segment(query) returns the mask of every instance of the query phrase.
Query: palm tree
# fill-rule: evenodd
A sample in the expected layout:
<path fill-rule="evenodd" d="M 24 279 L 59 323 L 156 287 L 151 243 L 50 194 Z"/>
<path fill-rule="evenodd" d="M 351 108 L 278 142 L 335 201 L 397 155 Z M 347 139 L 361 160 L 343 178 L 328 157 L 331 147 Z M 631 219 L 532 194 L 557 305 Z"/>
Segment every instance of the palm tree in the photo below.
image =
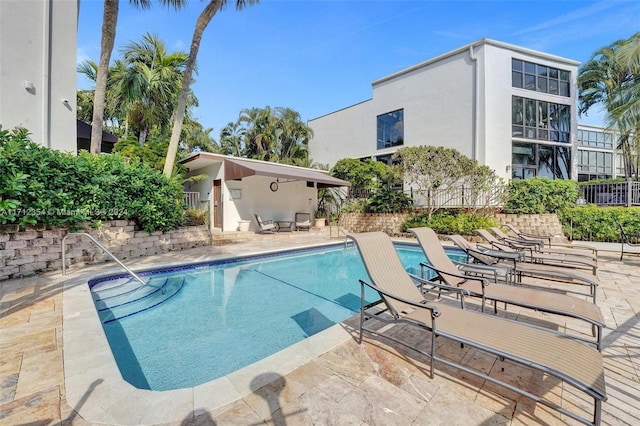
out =
<path fill-rule="evenodd" d="M 296 111 L 288 107 L 284 108 L 276 108 L 276 113 L 279 121 L 278 126 L 281 131 L 278 144 L 279 159 L 284 162 L 294 162 L 295 159 L 305 159 L 308 155 L 308 143 L 313 135 L 312 131 L 302 120 L 300 114 Z"/>
<path fill-rule="evenodd" d="M 608 46 L 600 49 L 594 53 L 589 61 L 580 69 L 578 77 L 578 85 L 580 89 L 579 104 L 579 113 L 584 114 L 594 105 L 599 104 L 603 106 L 607 113 L 607 127 L 616 128 L 620 135 L 618 149 L 622 150 L 625 166 L 625 173 L 628 178 L 637 173 L 637 167 L 634 167 L 634 137 L 636 141 L 640 130 L 640 81 L 639 77 L 640 51 L 640 32 L 626 40 L 619 40 Z"/>
<path fill-rule="evenodd" d="M 211 20 L 218 10 L 226 6 L 228 0 L 211 0 L 201 13 L 197 20 L 193 36 L 188 59 L 182 82 L 182 87 L 177 109 L 174 116 L 173 128 L 164 168 L 164 173 L 167 177 L 171 176 L 177 152 L 188 99 L 189 89 L 192 82 L 192 76 L 203 33 Z M 236 0 L 236 10 L 241 11 L 245 6 L 257 3 L 260 0 Z"/>
<path fill-rule="evenodd" d="M 226 155 L 232 155 L 238 157 L 242 157 L 244 153 L 244 147 L 245 129 L 241 126 L 239 121 L 234 122 L 229 122 L 222 130 L 220 134 L 220 138 L 221 152 Z"/>
<path fill-rule="evenodd" d="M 96 86 L 94 94 L 91 141 L 91 146 L 90 151 L 93 153 L 99 153 L 101 149 L 103 122 L 108 70 L 115 39 L 119 6 L 119 0 L 105 0 L 104 2 L 100 60 L 96 77 Z M 159 0 L 161 3 L 174 6 L 177 9 L 183 6 L 187 0 Z M 150 7 L 150 0 L 129 0 L 131 4 L 143 9 Z"/>
<path fill-rule="evenodd" d="M 157 127 L 161 129 L 170 124 L 180 91 L 180 84 L 187 60 L 187 54 L 183 52 L 168 53 L 165 45 L 157 36 L 147 33 L 141 42 L 131 42 L 122 49 L 123 59 L 122 64 L 116 61 L 112 75 L 114 95 L 125 113 L 128 122 L 137 130 L 140 146 L 144 146 L 150 129 Z M 191 101 L 195 100 L 192 95 Z"/>

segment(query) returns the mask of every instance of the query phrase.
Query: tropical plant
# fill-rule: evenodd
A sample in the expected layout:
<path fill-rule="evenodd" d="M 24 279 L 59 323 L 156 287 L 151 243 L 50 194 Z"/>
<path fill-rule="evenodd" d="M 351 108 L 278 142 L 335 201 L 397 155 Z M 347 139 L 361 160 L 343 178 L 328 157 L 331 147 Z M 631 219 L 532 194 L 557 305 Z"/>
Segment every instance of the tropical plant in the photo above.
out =
<path fill-rule="evenodd" d="M 227 0 L 213 0 L 208 3 L 199 16 L 197 20 L 191 44 L 188 58 L 183 76 L 182 87 L 178 101 L 178 105 L 174 115 L 172 132 L 164 168 L 164 173 L 168 178 L 172 174 L 183 126 L 192 77 L 195 66 L 200 44 L 204 31 L 215 14 L 219 10 L 227 5 Z M 236 10 L 241 11 L 246 5 L 253 5 L 260 0 L 236 0 Z"/>
<path fill-rule="evenodd" d="M 382 184 L 390 181 L 395 182 L 391 167 L 384 163 L 370 159 L 359 160 L 359 159 L 346 158 L 338 160 L 332 169 L 332 176 L 348 181 L 352 184 L 351 190 L 352 194 L 358 194 L 364 191 L 370 191 L 379 188 Z"/>
<path fill-rule="evenodd" d="M 540 177 L 523 180 L 515 180 L 510 182 L 508 188 L 505 203 L 503 207 L 503 212 L 517 214 L 532 214 L 555 213 L 570 207 L 575 206 L 578 196 L 578 182 L 567 180 L 551 180 L 545 177 Z"/>
<path fill-rule="evenodd" d="M 180 93 L 180 84 L 187 59 L 187 54 L 183 52 L 168 53 L 165 44 L 155 35 L 147 33 L 141 41 L 130 41 L 121 51 L 124 59 L 115 65 L 110 77 L 113 85 L 113 95 L 117 103 L 122 109 L 129 124 L 137 133 L 140 146 L 144 146 L 150 130 L 154 128 L 162 129 L 169 125 Z M 192 93 L 190 98 L 190 105 L 197 105 L 197 100 Z"/>
<path fill-rule="evenodd" d="M 470 159 L 454 149 L 442 147 L 424 146 L 415 146 L 400 148 L 393 156 L 394 161 L 398 161 L 397 168 L 401 177 L 411 186 L 416 194 L 424 198 L 426 211 L 430 215 L 458 195 L 452 189 L 463 184 L 465 179 L 473 175 L 478 167 L 477 161 Z"/>
<path fill-rule="evenodd" d="M 435 230 L 439 234 L 452 235 L 450 234 L 470 235 L 474 235 L 474 230 L 487 228 L 497 226 L 497 222 L 492 218 L 485 215 L 475 213 L 471 213 L 458 209 L 444 209 L 430 214 L 425 210 L 419 210 L 413 213 L 401 226 L 404 231 L 411 228 L 424 227 L 429 227 Z"/>
<path fill-rule="evenodd" d="M 182 186 L 179 181 L 168 180 L 158 171 L 136 159 L 126 159 L 118 154 L 99 156 L 84 151 L 77 156 L 42 147 L 31 141 L 26 130 L 22 129 L 9 132 L 0 128 L 0 222 L 23 226 L 41 224 L 52 226 L 72 226 L 81 222 L 119 219 L 134 220 L 145 231 L 170 230 L 183 223 L 185 206 Z"/>
<path fill-rule="evenodd" d="M 314 165 L 308 157 L 308 142 L 312 135 L 311 129 L 303 122 L 299 113 L 288 107 L 282 107 L 272 108 L 268 106 L 264 108 L 248 108 L 241 110 L 237 121 L 228 123 L 220 132 L 220 142 L 222 154 L 230 155 L 305 167 L 313 167 Z"/>
<path fill-rule="evenodd" d="M 595 105 L 601 105 L 607 113 L 607 127 L 616 129 L 619 133 L 618 148 L 623 154 L 626 177 L 631 177 L 638 174 L 638 150 L 640 139 L 640 33 L 636 33 L 629 39 L 616 41 L 609 46 L 604 47 L 595 52 L 589 61 L 582 66 L 578 74 L 579 98 L 579 112 L 584 115 Z"/>
<path fill-rule="evenodd" d="M 100 153 L 101 149 L 105 102 L 109 65 L 114 44 L 116 33 L 117 21 L 119 9 L 119 0 L 104 0 L 102 32 L 101 41 L 101 50 L 99 64 L 96 76 L 96 85 L 94 95 L 92 124 L 91 143 L 90 153 Z M 158 0 L 163 4 L 172 6 L 177 9 L 186 4 L 186 0 Z M 130 0 L 130 3 L 139 8 L 148 8 L 151 4 L 151 0 Z M 185 106 L 186 104 L 186 93 L 185 95 Z"/>

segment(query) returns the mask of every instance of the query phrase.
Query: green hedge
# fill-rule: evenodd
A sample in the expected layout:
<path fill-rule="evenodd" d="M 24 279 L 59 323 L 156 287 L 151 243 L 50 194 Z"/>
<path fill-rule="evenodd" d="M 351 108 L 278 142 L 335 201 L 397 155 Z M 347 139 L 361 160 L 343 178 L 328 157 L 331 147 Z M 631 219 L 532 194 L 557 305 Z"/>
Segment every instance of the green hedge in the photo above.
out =
<path fill-rule="evenodd" d="M 406 221 L 402 225 L 403 232 L 410 228 L 419 227 L 429 227 L 435 230 L 439 234 L 447 234 L 474 235 L 474 230 L 478 229 L 498 226 L 498 223 L 493 219 L 483 215 L 472 213 L 466 213 L 458 209 L 446 209 L 434 213 L 429 220 L 427 211 L 416 212 Z"/>
<path fill-rule="evenodd" d="M 509 183 L 507 199 L 503 208 L 503 213 L 522 214 L 533 214 L 554 213 L 567 208 L 575 206 L 578 196 L 578 186 L 577 182 L 568 180 L 551 180 L 547 178 L 532 178 L 524 180 L 514 180 Z"/>
<path fill-rule="evenodd" d="M 640 208 L 636 207 L 599 207 L 595 205 L 587 205 L 568 208 L 558 212 L 558 216 L 562 223 L 565 235 L 575 240 L 586 241 L 620 241 L 620 232 L 616 220 L 622 224 L 627 233 L 636 235 L 640 234 Z"/>
<path fill-rule="evenodd" d="M 0 224 L 18 224 L 22 226 L 40 224 L 51 226 L 72 226 L 81 222 L 119 219 L 134 220 L 144 231 L 169 230 L 183 223 L 185 210 L 183 189 L 178 182 L 168 180 L 158 171 L 136 160 L 129 161 L 118 155 L 93 155 L 83 151 L 78 157 L 41 147 L 30 141 L 26 130 L 7 131 L 0 127 Z"/>

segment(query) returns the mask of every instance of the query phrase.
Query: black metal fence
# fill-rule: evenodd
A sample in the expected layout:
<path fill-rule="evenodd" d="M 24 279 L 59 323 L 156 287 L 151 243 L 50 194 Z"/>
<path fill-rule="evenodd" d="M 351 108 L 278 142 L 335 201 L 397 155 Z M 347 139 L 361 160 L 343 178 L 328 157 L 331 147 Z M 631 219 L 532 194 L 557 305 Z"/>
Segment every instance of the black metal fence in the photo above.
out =
<path fill-rule="evenodd" d="M 578 204 L 594 204 L 602 206 L 640 206 L 640 182 L 627 181 L 625 182 L 596 183 L 580 184 Z"/>

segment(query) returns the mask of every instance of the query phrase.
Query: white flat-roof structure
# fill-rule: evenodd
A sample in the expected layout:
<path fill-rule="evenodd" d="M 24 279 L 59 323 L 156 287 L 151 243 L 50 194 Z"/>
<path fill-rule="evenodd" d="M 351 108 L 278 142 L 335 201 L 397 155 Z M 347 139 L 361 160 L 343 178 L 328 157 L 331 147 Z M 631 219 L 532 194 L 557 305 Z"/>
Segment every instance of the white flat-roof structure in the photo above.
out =
<path fill-rule="evenodd" d="M 238 229 L 240 221 L 251 221 L 250 230 L 257 230 L 258 226 L 254 219 L 254 214 L 276 221 L 293 221 L 296 213 L 307 213 L 312 216 L 317 208 L 318 199 L 317 188 L 328 187 L 348 187 L 350 183 L 330 176 L 326 171 L 204 152 L 198 152 L 178 161 L 188 169 L 190 175 L 206 175 L 207 179 L 189 185 L 188 191 L 199 194 L 198 199 L 203 203 L 208 203 L 211 216 L 212 229 L 231 231 Z"/>
<path fill-rule="evenodd" d="M 333 164 L 341 158 L 373 158 L 385 161 L 400 147 L 427 145 L 454 148 L 483 165 L 489 166 L 504 178 L 525 178 L 535 176 L 548 176 L 552 178 L 576 178 L 575 166 L 577 122 L 577 90 L 576 79 L 579 62 L 564 58 L 485 38 L 372 82 L 373 98 L 308 121 L 314 135 L 309 145 L 310 155 L 316 162 Z"/>

